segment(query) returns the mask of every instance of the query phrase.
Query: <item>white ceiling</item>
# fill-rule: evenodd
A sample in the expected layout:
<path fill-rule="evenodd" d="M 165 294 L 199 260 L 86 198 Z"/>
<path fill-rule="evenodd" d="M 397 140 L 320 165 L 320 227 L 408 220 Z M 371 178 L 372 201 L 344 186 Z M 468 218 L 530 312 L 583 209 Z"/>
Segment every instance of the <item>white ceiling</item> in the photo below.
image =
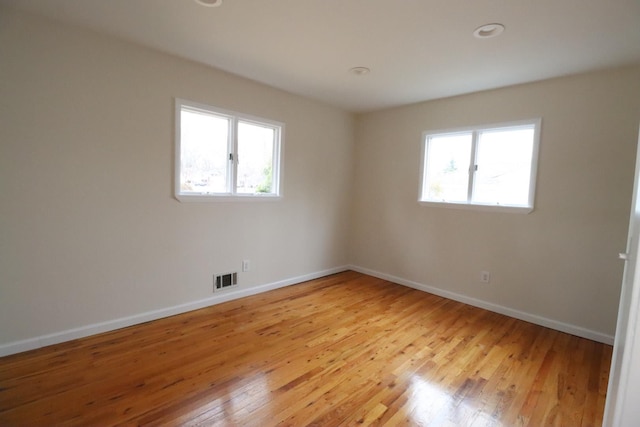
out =
<path fill-rule="evenodd" d="M 620 65 L 640 63 L 640 0 L 225 0 L 221 7 L 203 7 L 190 0 L 0 0 L 4 4 L 96 30 L 222 69 L 276 87 L 353 111 L 366 111 Z M 482 24 L 500 22 L 507 28 L 500 37 L 480 40 L 473 37 L 472 32 Z M 347 70 L 356 66 L 368 66 L 372 72 L 363 76 L 352 75 Z"/>

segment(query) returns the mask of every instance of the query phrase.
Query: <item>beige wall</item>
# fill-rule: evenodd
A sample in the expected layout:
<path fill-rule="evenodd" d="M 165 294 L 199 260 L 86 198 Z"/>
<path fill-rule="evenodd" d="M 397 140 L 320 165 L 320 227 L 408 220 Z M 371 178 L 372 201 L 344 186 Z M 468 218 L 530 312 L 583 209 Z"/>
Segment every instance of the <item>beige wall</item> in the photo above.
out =
<path fill-rule="evenodd" d="M 28 15 L 0 9 L 0 326 L 0 353 L 25 348 L 11 344 L 41 337 L 98 324 L 132 316 L 211 298 L 212 274 L 239 270 L 242 259 L 251 259 L 252 271 L 240 275 L 241 289 L 249 290 L 339 269 L 347 264 L 500 307 L 609 336 L 613 334 L 623 265 L 615 255 L 625 249 L 640 108 L 640 68 L 625 68 L 497 90 L 360 115 L 356 119 L 346 112 L 168 55 Z M 529 215 L 463 211 L 419 206 L 417 200 L 421 133 L 426 130 L 536 118 L 543 117 L 536 209 Z M 174 96 L 285 122 L 283 201 L 258 203 L 180 203 L 173 198 L 173 102 Z M 491 271 L 491 285 L 479 285 L 479 271 Z"/>
<path fill-rule="evenodd" d="M 362 115 L 357 120 L 355 183 L 351 241 L 351 261 L 355 266 L 534 316 L 611 336 L 614 332 L 623 265 L 617 258 L 617 253 L 625 251 L 634 168 L 635 150 L 640 112 L 640 68 L 634 67 L 552 80 L 424 103 Z M 421 136 L 422 131 L 501 122 L 542 117 L 542 127 L 535 211 L 528 215 L 458 210 L 421 206 L 417 203 Z M 491 282 L 488 286 L 478 283 L 481 270 L 491 271 Z"/>
<path fill-rule="evenodd" d="M 0 10 L 0 305 L 0 345 L 200 300 L 212 297 L 212 274 L 239 270 L 243 259 L 251 260 L 251 272 L 240 274 L 240 287 L 249 288 L 321 272 L 347 265 L 349 205 L 354 126 L 352 114 L 171 56 L 31 16 Z M 285 122 L 283 201 L 246 203 L 180 203 L 173 198 L 174 96 Z"/>

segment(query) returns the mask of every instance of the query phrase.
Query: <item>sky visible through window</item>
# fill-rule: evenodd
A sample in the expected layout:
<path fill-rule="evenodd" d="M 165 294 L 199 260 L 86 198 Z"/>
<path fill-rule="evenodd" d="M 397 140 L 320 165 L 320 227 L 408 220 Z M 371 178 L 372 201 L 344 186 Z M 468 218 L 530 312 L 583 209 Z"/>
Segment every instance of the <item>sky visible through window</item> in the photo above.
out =
<path fill-rule="evenodd" d="M 229 119 L 212 115 L 183 109 L 181 113 L 181 175 L 180 184 L 182 192 L 211 193 L 223 193 L 227 191 L 228 169 L 228 141 Z"/>
<path fill-rule="evenodd" d="M 237 191 L 240 193 L 272 193 L 273 171 L 273 159 L 275 130 L 272 128 L 240 121 L 238 127 L 238 180 Z"/>
<path fill-rule="evenodd" d="M 427 199 L 457 202 L 467 201 L 468 188 L 468 175 L 472 138 L 471 132 L 466 134 L 437 136 L 429 139 L 426 170 L 427 194 L 425 194 Z"/>
<path fill-rule="evenodd" d="M 531 160 L 533 148 L 533 137 L 534 129 L 532 127 L 527 129 L 483 131 L 479 134 L 477 161 L 478 167 L 472 201 L 487 204 L 524 205 L 528 203 L 528 192 L 531 173 Z"/>

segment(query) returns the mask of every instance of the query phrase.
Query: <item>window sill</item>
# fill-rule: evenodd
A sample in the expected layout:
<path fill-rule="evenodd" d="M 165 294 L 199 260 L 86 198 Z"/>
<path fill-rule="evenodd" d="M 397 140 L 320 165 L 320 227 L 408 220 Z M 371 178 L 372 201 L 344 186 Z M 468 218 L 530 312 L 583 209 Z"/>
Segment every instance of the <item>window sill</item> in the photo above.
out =
<path fill-rule="evenodd" d="M 192 202 L 200 203 L 217 202 L 272 202 L 282 200 L 282 195 L 266 194 L 262 195 L 250 194 L 234 195 L 226 194 L 222 195 L 204 194 L 179 194 L 175 196 L 178 201 L 187 203 Z"/>
<path fill-rule="evenodd" d="M 498 212 L 522 214 L 530 214 L 535 208 L 528 206 L 513 206 L 491 205 L 477 204 L 442 202 L 437 202 L 418 200 L 419 204 L 424 206 L 433 207 L 466 210 L 470 210 L 490 212 Z"/>

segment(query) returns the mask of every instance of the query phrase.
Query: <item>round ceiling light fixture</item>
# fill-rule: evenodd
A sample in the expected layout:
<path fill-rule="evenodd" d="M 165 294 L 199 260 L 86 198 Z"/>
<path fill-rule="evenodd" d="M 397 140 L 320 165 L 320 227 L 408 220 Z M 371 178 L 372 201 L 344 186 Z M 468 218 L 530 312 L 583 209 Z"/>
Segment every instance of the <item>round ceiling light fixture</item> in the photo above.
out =
<path fill-rule="evenodd" d="M 358 76 L 362 76 L 367 74 L 370 73 L 371 70 L 369 68 L 361 66 L 357 66 L 359 67 L 354 67 L 349 70 L 350 73 Z"/>
<path fill-rule="evenodd" d="M 209 7 L 217 7 L 222 5 L 223 1 L 224 0 L 194 0 L 196 3 L 202 6 Z"/>
<path fill-rule="evenodd" d="M 493 23 L 489 24 L 486 24 L 479 27 L 472 34 L 477 38 L 483 39 L 496 37 L 503 33 L 505 26 L 499 23 Z"/>

